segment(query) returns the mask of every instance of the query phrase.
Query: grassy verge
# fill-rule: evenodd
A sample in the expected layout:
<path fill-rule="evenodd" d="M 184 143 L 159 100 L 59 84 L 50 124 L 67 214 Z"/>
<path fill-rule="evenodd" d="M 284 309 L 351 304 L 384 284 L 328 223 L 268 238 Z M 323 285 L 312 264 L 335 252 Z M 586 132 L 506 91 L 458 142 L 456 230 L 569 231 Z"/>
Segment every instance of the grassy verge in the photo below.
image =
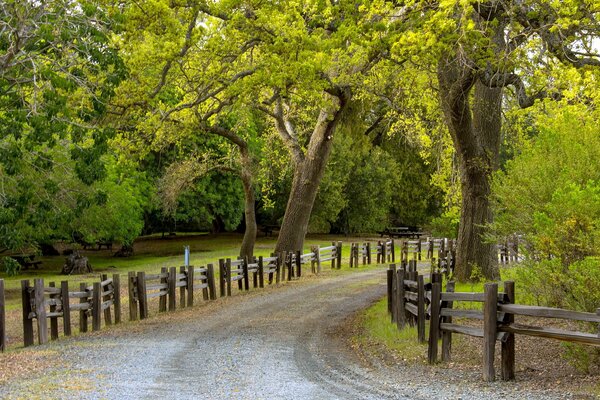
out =
<path fill-rule="evenodd" d="M 398 331 L 396 324 L 391 322 L 387 310 L 387 300 L 385 297 L 366 310 L 359 316 L 360 332 L 356 338 L 359 343 L 366 347 L 372 348 L 372 346 L 389 349 L 393 352 L 392 356 L 398 357 L 404 361 L 419 362 L 425 362 L 427 353 L 427 343 L 419 344 L 417 338 L 417 331 L 416 327 L 408 327 Z"/>

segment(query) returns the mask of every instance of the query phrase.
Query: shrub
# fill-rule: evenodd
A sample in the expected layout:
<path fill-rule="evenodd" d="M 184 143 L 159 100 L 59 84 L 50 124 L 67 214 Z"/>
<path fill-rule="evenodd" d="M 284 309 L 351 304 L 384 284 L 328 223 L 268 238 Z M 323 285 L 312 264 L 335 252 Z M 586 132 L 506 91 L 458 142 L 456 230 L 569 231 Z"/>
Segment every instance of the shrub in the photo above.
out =
<path fill-rule="evenodd" d="M 10 257 L 4 257 L 3 260 L 3 264 L 5 273 L 10 276 L 17 276 L 21 269 L 21 265 L 14 259 Z"/>

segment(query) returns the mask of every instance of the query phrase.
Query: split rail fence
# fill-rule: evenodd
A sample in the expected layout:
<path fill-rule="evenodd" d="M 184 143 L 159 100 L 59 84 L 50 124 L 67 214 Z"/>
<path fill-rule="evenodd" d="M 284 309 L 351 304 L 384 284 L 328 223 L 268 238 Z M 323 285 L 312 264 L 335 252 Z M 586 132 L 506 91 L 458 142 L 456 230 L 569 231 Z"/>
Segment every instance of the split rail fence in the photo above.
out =
<path fill-rule="evenodd" d="M 455 284 L 449 280 L 446 284 L 446 291 L 442 292 L 442 273 L 431 274 L 428 283 L 425 276 L 419 274 L 411 264 L 406 268 L 397 268 L 392 264 L 387 270 L 388 312 L 400 330 L 406 325 L 417 326 L 418 342 L 425 343 L 425 321 L 429 319 L 428 359 L 431 364 L 438 361 L 439 340 L 441 339 L 441 361 L 451 361 L 452 334 L 462 334 L 483 339 L 483 349 L 482 372 L 484 381 L 494 381 L 496 377 L 494 362 L 496 342 L 501 342 L 501 379 L 506 380 L 515 379 L 515 335 L 522 335 L 539 337 L 596 346 L 600 346 L 600 307 L 595 313 L 581 312 L 555 308 L 515 304 L 515 282 L 504 282 L 503 292 L 498 292 L 498 283 L 489 283 L 485 284 L 483 293 L 469 292 L 454 292 Z M 515 316 L 556 319 L 599 324 L 597 332 L 593 333 L 541 326 L 520 324 L 515 322 Z M 465 303 L 472 308 L 457 307 L 458 303 Z"/>

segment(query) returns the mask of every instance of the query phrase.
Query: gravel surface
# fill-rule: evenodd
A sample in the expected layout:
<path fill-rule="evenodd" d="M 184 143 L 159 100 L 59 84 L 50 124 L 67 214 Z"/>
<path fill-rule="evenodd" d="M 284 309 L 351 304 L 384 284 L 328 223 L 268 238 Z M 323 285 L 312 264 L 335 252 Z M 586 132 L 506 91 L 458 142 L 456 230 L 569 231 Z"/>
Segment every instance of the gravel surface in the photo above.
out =
<path fill-rule="evenodd" d="M 403 364 L 387 365 L 361 351 L 358 357 L 339 330 L 350 318 L 385 294 L 384 272 L 380 270 L 340 275 L 332 278 L 316 279 L 221 300 L 204 306 L 155 317 L 140 323 L 130 324 L 102 332 L 62 340 L 39 348 L 61 352 L 60 364 L 39 374 L 5 384 L 0 389 L 0 398 L 159 399 L 473 399 L 552 399 L 574 398 L 567 394 L 552 392 L 535 392 L 520 387 L 518 383 L 481 384 L 479 376 L 448 369 Z"/>

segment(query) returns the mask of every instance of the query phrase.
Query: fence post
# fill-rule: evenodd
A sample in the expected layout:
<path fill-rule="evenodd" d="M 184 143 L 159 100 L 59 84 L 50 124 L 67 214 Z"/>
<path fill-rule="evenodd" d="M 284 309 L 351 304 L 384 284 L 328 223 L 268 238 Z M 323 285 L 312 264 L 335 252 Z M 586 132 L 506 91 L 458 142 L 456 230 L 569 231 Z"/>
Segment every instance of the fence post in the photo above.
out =
<path fill-rule="evenodd" d="M 68 281 L 61 281 L 61 296 L 63 315 L 63 331 L 65 336 L 70 336 L 72 332 L 71 331 L 71 320 L 70 305 L 69 292 Z"/>
<path fill-rule="evenodd" d="M 515 379 L 515 335 L 512 333 L 508 333 L 505 342 L 504 340 L 501 344 L 502 380 L 511 380 Z M 514 304 L 515 300 L 515 283 L 512 281 L 506 281 L 504 284 L 505 299 L 507 304 Z M 503 322 L 509 324 L 514 323 L 514 314 L 507 313 Z"/>
<path fill-rule="evenodd" d="M 208 264 L 207 267 L 207 282 L 209 291 L 209 295 L 211 300 L 216 300 L 217 296 L 216 295 L 215 278 L 214 273 L 214 269 L 213 264 Z"/>
<path fill-rule="evenodd" d="M 170 292 L 170 287 L 168 274 L 169 274 L 167 267 L 162 267 L 160 273 L 162 275 L 167 275 L 167 277 L 161 277 L 159 281 L 162 285 L 166 285 L 166 288 L 160 288 L 158 292 L 163 291 L 166 292 L 159 296 L 159 312 L 167 312 L 167 306 L 168 300 L 167 298 Z"/>
<path fill-rule="evenodd" d="M 180 286 L 180 307 L 185 309 L 186 305 L 186 291 L 188 284 L 188 280 L 189 278 L 187 274 L 186 267 L 187 266 L 180 266 L 180 274 L 182 274 L 185 278 L 185 285 Z M 180 279 L 176 279 L 176 284 L 178 284 Z"/>
<path fill-rule="evenodd" d="M 392 262 L 395 262 L 395 242 L 393 238 L 391 238 L 391 246 L 390 250 L 391 254 L 391 258 Z"/>
<path fill-rule="evenodd" d="M 350 252 L 349 267 L 352 268 L 354 267 L 354 259 L 355 243 L 351 243 Z"/>
<path fill-rule="evenodd" d="M 176 311 L 176 291 L 177 271 L 176 267 L 169 267 L 169 273 L 167 281 L 168 283 L 168 311 Z"/>
<path fill-rule="evenodd" d="M 85 333 L 88 329 L 88 313 L 91 312 L 91 307 L 86 310 L 79 310 L 79 329 L 80 333 Z M 89 300 L 89 293 L 86 283 L 82 282 L 80 285 L 80 292 L 86 293 L 86 297 L 80 297 L 80 304 L 91 304 Z"/>
<path fill-rule="evenodd" d="M 417 325 L 418 339 L 419 343 L 425 343 L 425 302 L 424 279 L 423 275 L 418 275 L 417 278 Z"/>
<path fill-rule="evenodd" d="M 483 377 L 486 382 L 491 382 L 495 380 L 494 359 L 496 335 L 497 331 L 497 309 L 498 287 L 497 283 L 486 283 L 484 286 L 484 331 L 483 362 Z"/>
<path fill-rule="evenodd" d="M 315 252 L 317 270 L 317 274 L 320 274 L 322 270 L 321 268 L 320 253 L 320 246 L 318 245 L 316 246 L 315 247 Z"/>
<path fill-rule="evenodd" d="M 187 283 L 186 281 L 187 289 L 187 305 L 188 307 L 192 307 L 194 303 L 194 266 L 190 266 L 192 265 L 186 267 L 187 271 Z M 203 292 L 206 293 L 206 291 Z"/>
<path fill-rule="evenodd" d="M 442 331 L 442 361 L 450 361 L 451 359 L 452 332 Z M 454 292 L 455 286 L 455 281 L 448 281 L 446 287 L 446 292 Z M 448 323 L 452 323 L 452 317 L 448 316 L 443 318 L 443 322 Z M 453 302 L 449 300 L 446 304 L 446 308 L 453 308 Z"/>
<path fill-rule="evenodd" d="M 336 252 L 337 258 L 337 269 L 341 269 L 342 259 L 343 248 L 343 244 L 342 241 L 338 241 L 337 244 L 337 254 Z"/>
<path fill-rule="evenodd" d="M 302 253 L 300 249 L 296 254 L 297 264 L 297 277 L 300 278 L 301 278 L 302 270 Z"/>
<path fill-rule="evenodd" d="M 147 296 L 146 285 L 145 272 L 138 272 L 137 277 L 137 289 L 139 308 L 140 320 L 146 319 L 148 316 L 148 311 Z"/>
<path fill-rule="evenodd" d="M 34 294 L 36 314 L 38 329 L 38 336 L 39 344 L 43 344 L 47 343 L 48 339 L 47 324 L 45 303 L 44 288 L 44 283 L 43 279 L 34 279 Z"/>
<path fill-rule="evenodd" d="M 366 247 L 367 245 L 367 261 L 369 265 L 372 263 L 372 259 L 371 246 L 370 242 L 367 242 Z"/>
<path fill-rule="evenodd" d="M 128 271 L 128 285 L 129 307 L 129 321 L 133 321 L 137 320 L 137 303 L 138 293 L 137 286 L 137 280 L 136 273 L 132 271 Z"/>
<path fill-rule="evenodd" d="M 120 284 L 120 274 L 113 274 L 113 297 L 115 324 L 119 324 L 121 321 L 121 307 Z"/>
<path fill-rule="evenodd" d="M 226 277 L 225 260 L 223 259 L 219 259 L 219 275 L 220 293 L 220 297 L 224 297 L 225 295 L 225 275 Z"/>
<path fill-rule="evenodd" d="M 387 243 L 385 240 L 381 242 L 381 263 L 385 263 L 387 259 Z"/>
<path fill-rule="evenodd" d="M 231 296 L 232 294 L 231 288 L 232 284 L 232 274 L 231 259 L 227 258 L 229 259 L 226 259 L 225 267 L 225 271 L 226 287 L 227 296 Z M 241 281 L 239 281 L 239 285 L 241 285 Z"/>
<path fill-rule="evenodd" d="M 279 284 L 281 280 L 282 266 L 281 267 L 282 262 L 281 261 L 282 253 L 279 253 L 275 255 L 276 259 L 276 282 L 277 286 Z"/>
<path fill-rule="evenodd" d="M 106 307 L 104 310 L 105 325 L 111 325 L 112 321 L 110 307 Z M 105 288 L 106 287 L 101 285 L 101 304 L 105 301 L 110 299 L 109 295 L 105 296 L 103 295 Z M 105 281 L 108 277 L 107 274 L 102 274 L 101 277 L 101 281 Z"/>
<path fill-rule="evenodd" d="M 440 321 L 439 317 L 440 313 L 441 285 L 441 283 L 432 281 L 431 298 L 431 305 L 430 326 L 428 346 L 428 361 L 431 365 L 437 361 L 438 344 L 440 325 Z"/>
<path fill-rule="evenodd" d="M 395 266 L 391 265 L 388 267 L 387 274 L 387 300 L 388 298 L 387 306 L 388 312 L 392 317 L 393 313 L 393 289 L 395 269 Z"/>
<path fill-rule="evenodd" d="M 102 289 L 101 282 L 93 282 L 92 305 L 92 330 L 97 331 L 101 329 L 101 318 L 102 298 L 101 293 L 102 295 Z"/>
<path fill-rule="evenodd" d="M 287 275 L 287 280 L 290 281 L 292 280 L 293 272 L 293 261 L 294 255 L 293 251 L 289 251 L 291 252 L 288 252 L 287 266 L 288 272 L 287 270 L 288 277 Z"/>
<path fill-rule="evenodd" d="M 58 317 L 56 316 L 50 316 L 50 336 L 51 340 L 57 340 L 58 338 Z M 50 304 L 50 305 L 49 309 L 50 313 L 55 313 L 57 308 L 55 304 Z M 52 300 L 56 299 L 56 294 L 52 293 L 49 293 L 49 299 Z M 49 282 L 49 286 L 50 288 L 54 288 L 56 287 L 55 282 Z"/>
<path fill-rule="evenodd" d="M 29 316 L 32 311 L 31 304 L 30 281 L 28 280 L 21 280 L 22 304 L 22 311 L 24 334 L 24 347 L 30 346 L 34 344 L 33 321 Z"/>
<path fill-rule="evenodd" d="M 247 292 L 249 289 L 249 277 L 248 262 L 248 258 L 244 257 L 242 264 L 242 268 L 243 280 L 244 288 Z"/>
<path fill-rule="evenodd" d="M 392 274 L 391 297 L 391 310 L 390 319 L 392 323 L 397 323 L 398 305 L 398 274 L 397 276 L 398 271 L 395 264 L 390 264 L 390 268 L 392 269 Z"/>
<path fill-rule="evenodd" d="M 332 246 L 336 247 L 335 248 L 335 257 L 332 250 L 332 253 L 331 268 L 333 269 L 335 268 L 335 264 L 337 257 L 337 247 L 336 242 L 332 242 Z"/>
<path fill-rule="evenodd" d="M 259 288 L 264 288 L 264 265 L 263 256 L 259 256 L 258 261 L 258 272 Z"/>
<path fill-rule="evenodd" d="M 397 290 L 396 297 L 396 304 L 395 308 L 396 314 L 396 318 L 395 318 L 398 329 L 402 329 L 406 323 L 405 295 L 404 281 L 405 279 L 405 270 L 401 268 L 396 271 L 397 276 L 396 281 Z"/>
<path fill-rule="evenodd" d="M 0 278 L 0 352 L 4 352 L 6 348 L 6 326 L 5 305 L 5 293 L 4 280 Z"/>

